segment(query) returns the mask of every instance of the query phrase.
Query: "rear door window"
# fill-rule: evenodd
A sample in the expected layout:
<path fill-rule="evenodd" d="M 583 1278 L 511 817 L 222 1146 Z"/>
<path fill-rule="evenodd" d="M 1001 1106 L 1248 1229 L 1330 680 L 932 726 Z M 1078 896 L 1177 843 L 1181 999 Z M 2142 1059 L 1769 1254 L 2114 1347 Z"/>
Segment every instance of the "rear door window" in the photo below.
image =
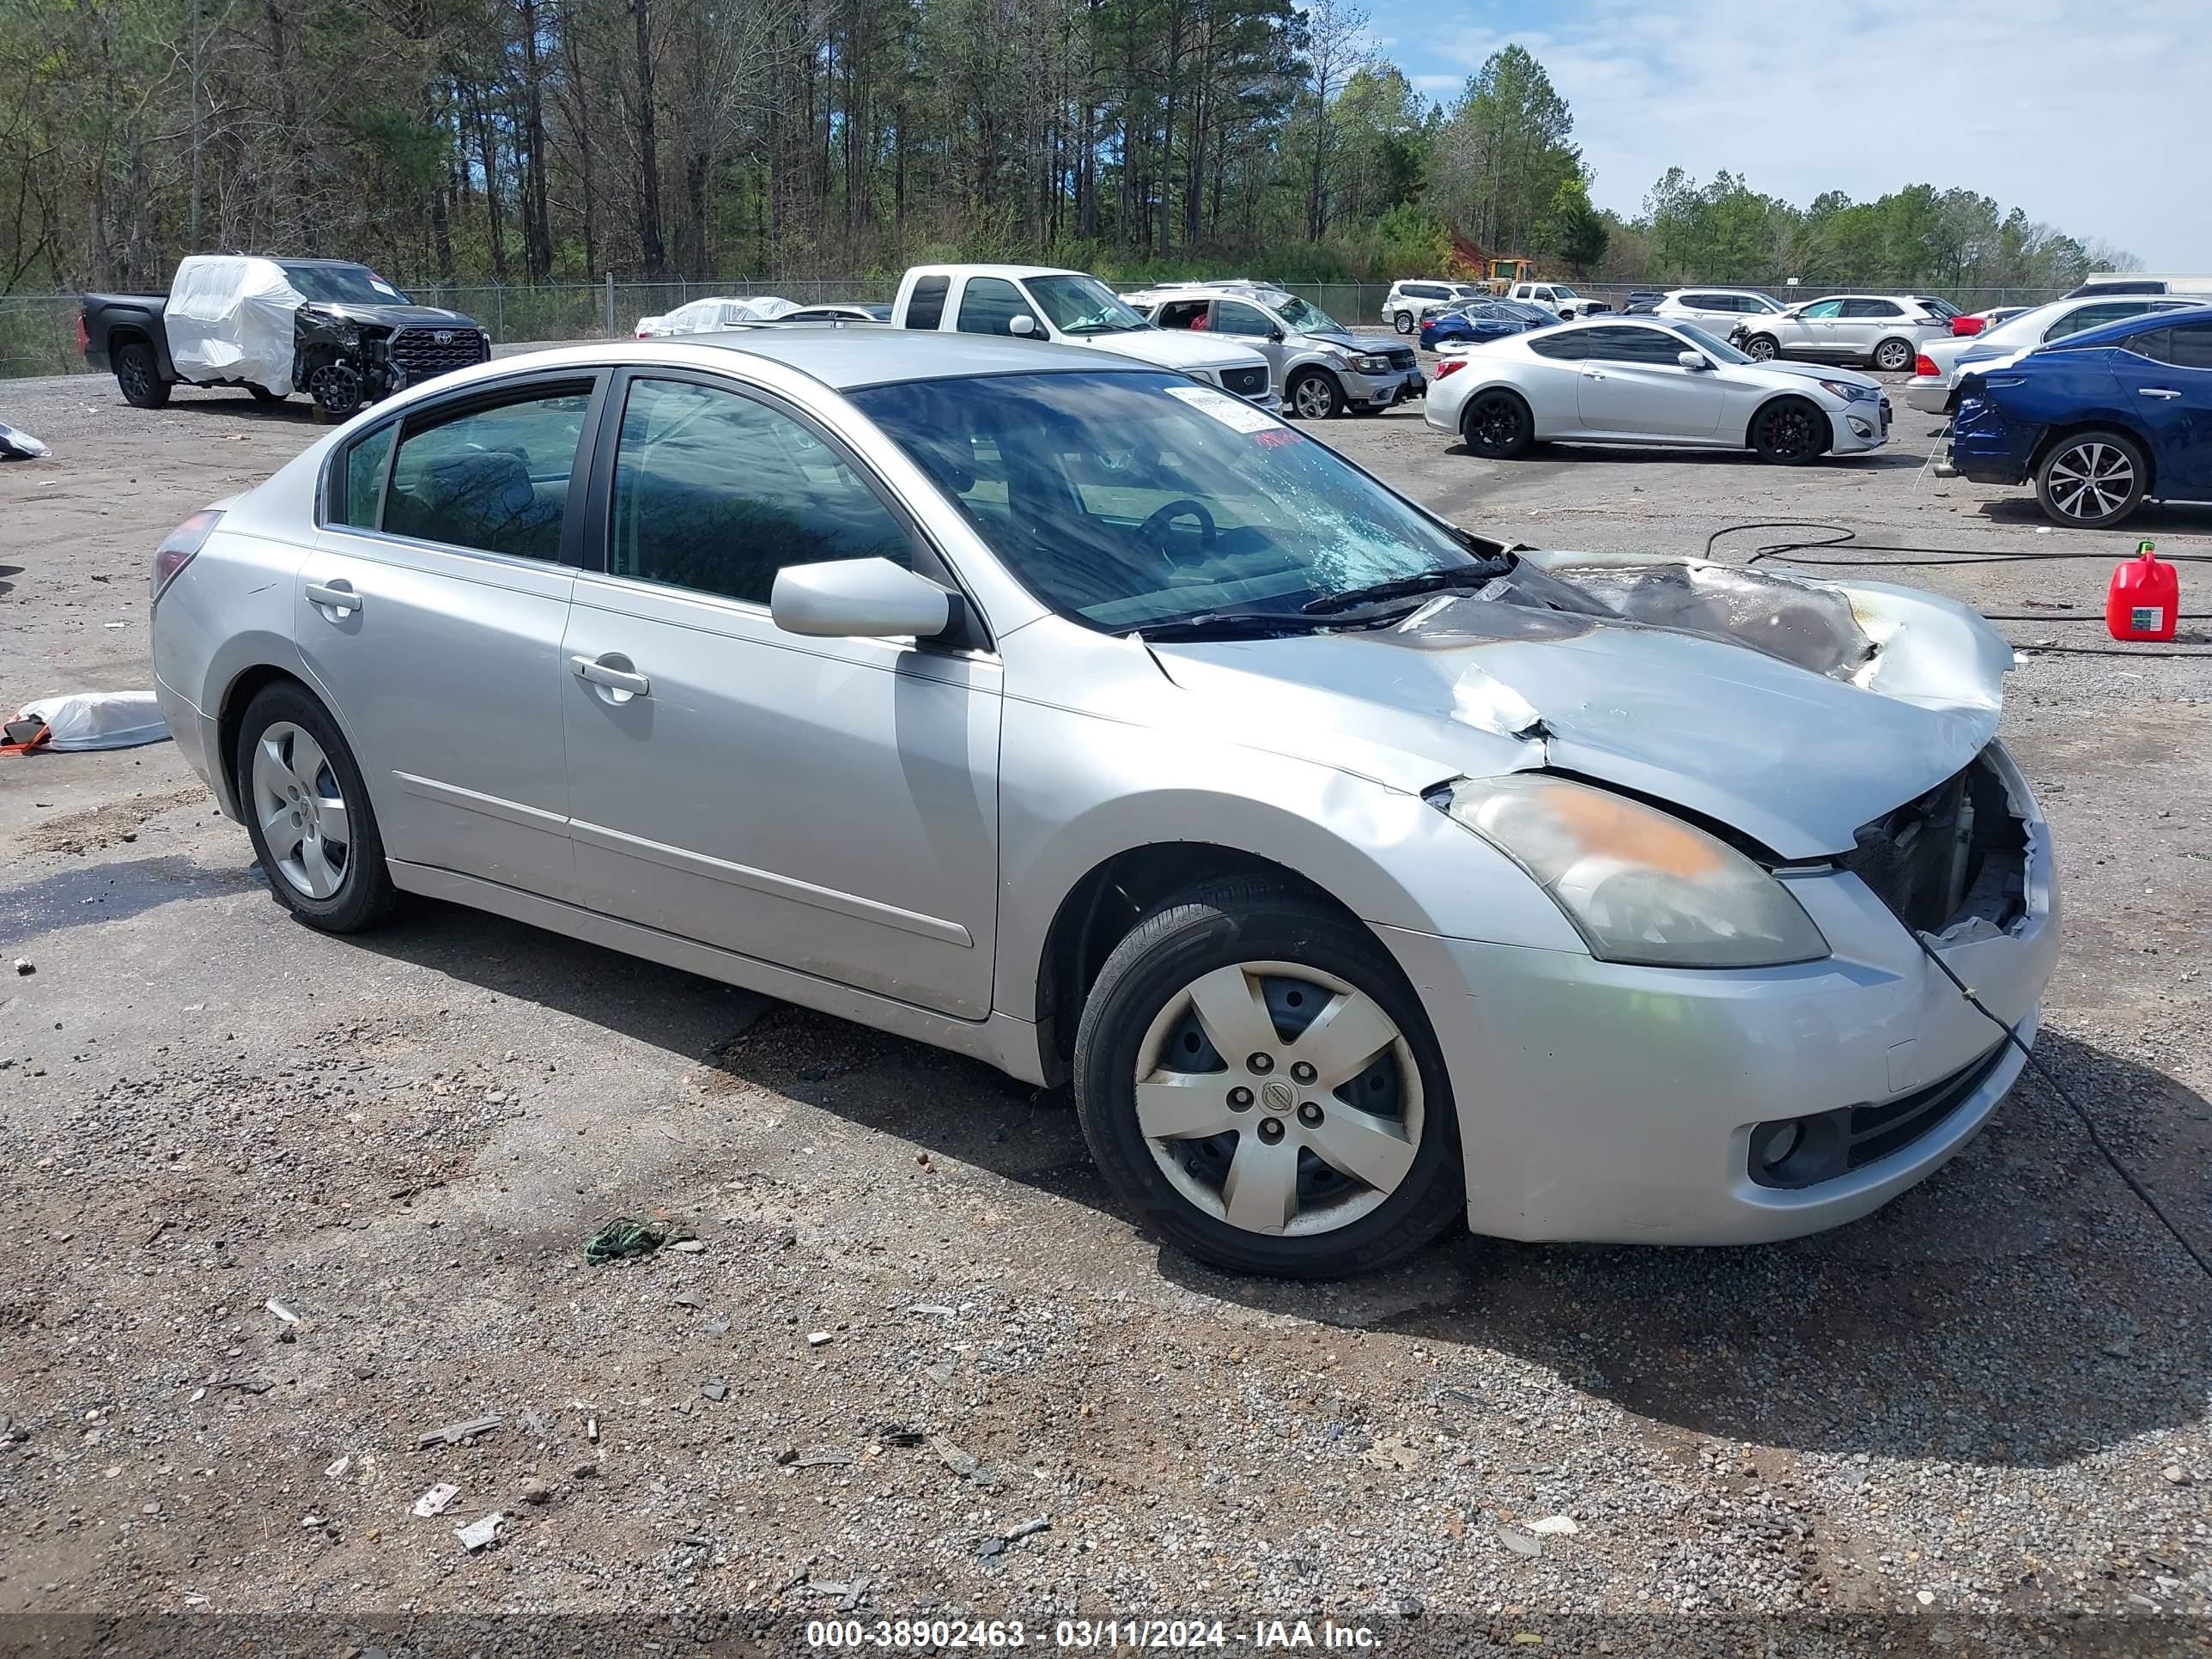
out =
<path fill-rule="evenodd" d="M 909 297 L 907 312 L 906 325 L 908 329 L 934 331 L 940 326 L 950 282 L 949 276 L 928 276 L 918 278 Z"/>
<path fill-rule="evenodd" d="M 474 550 L 550 562 L 558 559 L 575 454 L 591 401 L 591 385 L 587 382 L 549 387 L 540 383 L 527 392 L 490 404 L 473 403 L 454 411 L 434 410 L 409 418 L 400 439 L 383 506 L 382 527 L 386 533 Z"/>
<path fill-rule="evenodd" d="M 1650 328 L 1631 326 L 1607 326 L 1589 331 L 1584 337 L 1593 343 L 1587 355 L 1594 358 L 1649 365 L 1676 366 L 1676 357 L 1686 348 L 1672 336 Z"/>
<path fill-rule="evenodd" d="M 1530 349 L 1548 358 L 1562 361 L 1581 361 L 1594 355 L 1595 343 L 1592 337 L 1601 331 L 1589 330 L 1560 333 L 1543 332 L 1527 337 Z"/>

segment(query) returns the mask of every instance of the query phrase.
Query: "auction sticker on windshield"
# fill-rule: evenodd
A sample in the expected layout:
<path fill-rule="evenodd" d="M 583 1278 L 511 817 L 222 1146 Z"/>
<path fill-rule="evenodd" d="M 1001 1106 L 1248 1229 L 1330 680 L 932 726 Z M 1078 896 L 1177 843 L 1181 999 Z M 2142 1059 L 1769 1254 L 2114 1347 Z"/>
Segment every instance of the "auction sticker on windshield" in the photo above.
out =
<path fill-rule="evenodd" d="M 1273 417 L 1242 399 L 1211 387 L 1194 385 L 1166 387 L 1168 394 L 1217 419 L 1239 433 L 1254 434 L 1278 428 L 1279 424 Z"/>

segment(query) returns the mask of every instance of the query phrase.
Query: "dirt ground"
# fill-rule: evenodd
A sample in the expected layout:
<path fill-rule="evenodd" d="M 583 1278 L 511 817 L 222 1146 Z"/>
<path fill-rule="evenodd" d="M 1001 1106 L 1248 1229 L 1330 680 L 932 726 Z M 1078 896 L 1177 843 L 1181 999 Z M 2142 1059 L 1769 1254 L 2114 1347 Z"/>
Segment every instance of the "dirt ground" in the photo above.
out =
<path fill-rule="evenodd" d="M 1832 1614 L 1884 1615 L 1883 1640 L 1972 1643 L 2047 1627 L 2131 1652 L 2212 1632 L 2209 1286 L 2043 1083 L 2027 1080 L 1964 1156 L 1869 1220 L 1801 1243 L 1727 1252 L 1522 1247 L 1458 1237 L 1391 1274 L 1322 1288 L 1223 1279 L 1159 1248 L 1119 1214 L 1089 1165 L 1070 1109 L 967 1061 L 482 915 L 422 902 L 374 937 L 338 941 L 295 926 L 266 894 L 246 842 L 167 744 L 106 755 L 0 758 L 0 1188 L 13 1256 L 0 1287 L 0 1614 L 161 1611 L 329 1616 L 735 1610 L 787 1645 L 818 1617 L 1224 1618 L 1230 1645 L 1253 1645 L 1252 1618 L 1337 1618 L 1396 1646 L 1760 1651 Z M 2051 988 L 2040 1050 L 2173 1218 L 2212 1247 L 2212 1039 L 2204 916 L 2212 886 L 2212 641 L 2094 655 L 2106 573 L 2143 535 L 2169 552 L 2212 553 L 2212 512 L 2160 508 L 2106 536 L 2043 533 L 2031 500 L 1923 473 L 1933 425 L 1899 398 L 1896 441 L 1873 457 L 1786 471 L 1730 458 L 1555 450 L 1510 465 L 1478 462 L 1406 409 L 1318 434 L 1469 527 L 1553 546 L 1693 552 L 1733 520 L 1827 520 L 1878 540 L 2042 555 L 2036 562 L 1898 572 L 1996 612 L 2023 646 L 2002 727 L 2056 824 L 2069 943 Z M 145 579 L 160 536 L 196 507 L 258 480 L 319 434 L 302 409 L 188 392 L 161 414 L 125 408 L 108 380 L 0 382 L 0 416 L 50 442 L 52 459 L 0 467 L 0 698 L 149 685 Z M 673 1218 L 702 1248 L 592 1267 L 581 1241 L 614 1214 Z M 441 1425 L 496 1414 L 498 1425 L 457 1444 L 417 1443 Z M 454 1528 L 498 1512 L 497 1543 L 470 1554 Z M 2185 566 L 2185 608 L 2203 609 L 2212 571 Z M 410 1510 L 438 1482 L 459 1492 L 434 1519 Z"/>

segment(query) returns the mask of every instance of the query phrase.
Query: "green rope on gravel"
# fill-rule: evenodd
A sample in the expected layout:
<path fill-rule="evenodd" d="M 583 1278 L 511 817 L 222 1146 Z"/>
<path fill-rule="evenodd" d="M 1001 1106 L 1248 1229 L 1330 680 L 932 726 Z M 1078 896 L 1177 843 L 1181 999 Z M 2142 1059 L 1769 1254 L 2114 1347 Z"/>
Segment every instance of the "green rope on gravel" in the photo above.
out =
<path fill-rule="evenodd" d="M 634 1255 L 651 1254 L 676 1237 L 675 1228 L 667 1222 L 621 1217 L 605 1223 L 584 1243 L 583 1254 L 587 1264 L 599 1265 Z"/>

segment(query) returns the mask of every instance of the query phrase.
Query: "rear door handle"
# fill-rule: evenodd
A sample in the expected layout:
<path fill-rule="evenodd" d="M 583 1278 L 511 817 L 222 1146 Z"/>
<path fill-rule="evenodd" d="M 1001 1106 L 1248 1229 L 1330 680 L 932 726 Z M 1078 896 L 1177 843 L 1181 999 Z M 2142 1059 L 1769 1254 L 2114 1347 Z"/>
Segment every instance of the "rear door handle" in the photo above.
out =
<path fill-rule="evenodd" d="M 2178 398 L 2183 395 L 2179 390 L 2157 387 L 2139 388 L 2140 395 L 2166 399 Z"/>
<path fill-rule="evenodd" d="M 327 584 L 310 582 L 305 586 L 306 597 L 313 603 L 335 610 L 343 617 L 362 608 L 362 599 L 349 582 L 341 579 Z"/>
<path fill-rule="evenodd" d="M 572 665 L 580 678 L 610 690 L 637 696 L 649 696 L 650 682 L 646 675 L 610 665 L 600 659 L 577 654 L 571 659 Z"/>

